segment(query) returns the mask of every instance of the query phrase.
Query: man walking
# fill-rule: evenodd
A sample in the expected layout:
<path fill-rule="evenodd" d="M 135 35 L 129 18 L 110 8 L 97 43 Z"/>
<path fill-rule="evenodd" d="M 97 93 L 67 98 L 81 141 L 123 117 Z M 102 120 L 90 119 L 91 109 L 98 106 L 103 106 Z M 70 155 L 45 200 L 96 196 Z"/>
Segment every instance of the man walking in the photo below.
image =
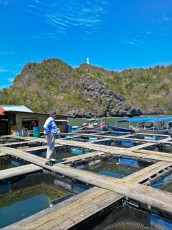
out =
<path fill-rule="evenodd" d="M 43 125 L 44 129 L 44 134 L 46 135 L 47 145 L 46 161 L 45 164 L 50 166 L 54 165 L 53 164 L 51 160 L 51 157 L 53 153 L 55 143 L 55 139 L 56 135 L 58 132 L 57 126 L 55 122 L 56 115 L 57 117 L 56 111 L 51 111 L 50 116 L 45 122 L 44 127 Z"/>

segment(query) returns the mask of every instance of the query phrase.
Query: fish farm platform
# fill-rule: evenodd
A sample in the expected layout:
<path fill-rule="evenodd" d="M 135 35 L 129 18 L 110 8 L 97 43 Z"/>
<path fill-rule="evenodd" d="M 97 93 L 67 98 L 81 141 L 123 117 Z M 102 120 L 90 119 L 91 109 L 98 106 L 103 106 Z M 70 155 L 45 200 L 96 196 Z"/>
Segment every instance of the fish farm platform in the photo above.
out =
<path fill-rule="evenodd" d="M 91 212 L 92 215 L 112 204 L 116 201 L 121 200 L 122 196 L 111 191 L 105 190 L 107 189 L 97 188 L 96 187 L 84 193 L 82 193 L 66 202 L 62 204 L 58 205 L 56 205 L 56 207 L 43 212 L 41 215 L 35 215 L 31 221 L 26 221 L 24 225 L 16 224 L 16 229 L 57 229 L 61 230 L 64 229 L 68 229 L 84 220 L 89 217 Z"/>
<path fill-rule="evenodd" d="M 70 180 L 74 183 L 79 182 L 90 186 L 90 189 L 76 195 L 29 217 L 6 227 L 2 229 L 57 229 L 61 230 L 68 229 L 79 229 L 79 226 L 102 212 L 115 206 L 115 204 L 122 200 L 138 207 L 143 207 L 149 210 L 157 210 L 165 214 L 172 220 L 172 193 L 166 192 L 162 190 L 156 189 L 150 186 L 152 183 L 162 176 L 172 174 L 172 154 L 161 152 L 151 150 L 151 147 L 158 146 L 165 144 L 171 144 L 172 140 L 169 136 L 159 140 L 138 140 L 132 135 L 116 137 L 104 136 L 101 135 L 101 139 L 93 142 L 84 142 L 62 139 L 56 139 L 55 144 L 57 148 L 62 146 L 83 149 L 90 149 L 90 153 L 78 155 L 62 159 L 62 162 L 56 163 L 52 166 L 45 165 L 45 159 L 30 153 L 37 150 L 46 150 L 46 142 L 45 138 L 26 137 L 15 137 L 22 140 L 19 142 L 0 144 L 0 161 L 4 157 L 8 156 L 26 163 L 25 165 L 9 169 L 1 170 L 0 181 L 9 178 L 13 178 L 17 176 L 40 171 L 56 175 L 65 180 L 62 184 Z M 79 164 L 94 164 L 101 159 L 106 159 L 110 157 L 121 158 L 132 160 L 142 160 L 152 164 L 121 179 L 107 176 L 78 168 L 72 166 Z M 137 142 L 138 145 L 127 148 L 100 144 L 103 141 L 118 141 L 120 140 Z M 14 146 L 27 144 L 32 146 L 25 149 L 19 149 Z M 81 134 L 92 137 L 98 136 L 98 134 Z M 39 145 L 33 147 L 31 143 L 36 143 Z M 8 138 L 12 137 L 14 140 L 14 135 L 9 135 Z M 144 149 L 148 147 L 150 149 Z"/>

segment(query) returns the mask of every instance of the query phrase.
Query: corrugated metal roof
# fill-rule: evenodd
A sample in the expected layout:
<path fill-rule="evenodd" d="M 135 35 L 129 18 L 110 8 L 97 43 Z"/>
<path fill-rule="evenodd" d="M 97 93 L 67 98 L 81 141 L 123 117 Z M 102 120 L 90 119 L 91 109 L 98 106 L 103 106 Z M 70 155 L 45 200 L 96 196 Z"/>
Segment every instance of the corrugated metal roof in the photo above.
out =
<path fill-rule="evenodd" d="M 0 105 L 0 107 L 1 107 L 5 110 L 3 111 L 8 111 L 23 112 L 28 112 L 32 113 L 34 112 L 25 106 L 23 105 Z"/>

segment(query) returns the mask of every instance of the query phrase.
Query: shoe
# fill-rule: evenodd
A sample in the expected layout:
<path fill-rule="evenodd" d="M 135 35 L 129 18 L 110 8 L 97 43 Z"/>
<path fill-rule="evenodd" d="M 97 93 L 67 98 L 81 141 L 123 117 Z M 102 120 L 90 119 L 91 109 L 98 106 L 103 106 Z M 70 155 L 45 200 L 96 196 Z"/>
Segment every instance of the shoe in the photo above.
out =
<path fill-rule="evenodd" d="M 52 161 L 48 161 L 44 163 L 46 164 L 44 165 L 52 166 L 53 166 L 53 165 Z"/>

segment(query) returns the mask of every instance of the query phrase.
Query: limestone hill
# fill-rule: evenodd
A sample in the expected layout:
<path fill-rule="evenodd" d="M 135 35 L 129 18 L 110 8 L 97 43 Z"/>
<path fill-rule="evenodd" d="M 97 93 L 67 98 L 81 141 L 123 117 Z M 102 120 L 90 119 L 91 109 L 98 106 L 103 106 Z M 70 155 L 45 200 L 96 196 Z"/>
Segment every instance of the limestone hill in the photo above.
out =
<path fill-rule="evenodd" d="M 23 104 L 31 109 L 31 110 L 39 112 L 48 112 L 52 109 L 56 109 L 58 113 L 69 115 L 75 117 L 90 117 L 94 115 L 101 116 L 109 115 L 110 116 L 134 116 L 142 114 L 155 114 L 164 113 L 168 114 L 172 113 L 172 103 L 171 99 L 172 93 L 172 64 L 166 67 L 162 66 L 157 66 L 153 68 L 145 69 L 130 69 L 120 72 L 110 71 L 97 67 L 85 64 L 83 64 L 78 68 L 73 68 L 60 60 L 56 59 L 49 59 L 39 63 L 29 63 L 25 66 L 20 74 L 16 78 L 13 85 L 0 91 L 0 104 Z"/>

